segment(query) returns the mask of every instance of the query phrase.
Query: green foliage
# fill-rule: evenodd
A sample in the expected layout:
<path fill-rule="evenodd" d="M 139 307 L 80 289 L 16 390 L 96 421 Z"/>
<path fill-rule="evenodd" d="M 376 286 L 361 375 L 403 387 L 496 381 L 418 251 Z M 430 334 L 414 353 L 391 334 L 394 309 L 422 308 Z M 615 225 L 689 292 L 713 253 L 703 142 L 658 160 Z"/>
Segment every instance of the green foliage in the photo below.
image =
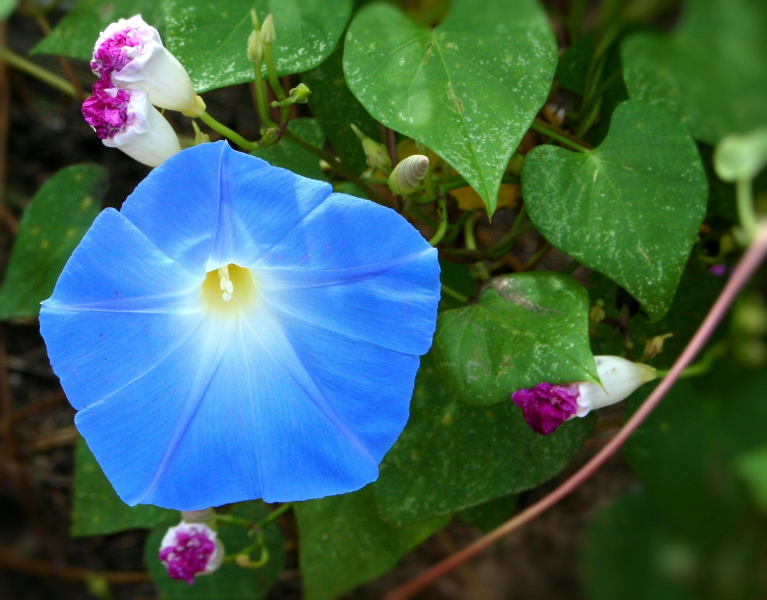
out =
<path fill-rule="evenodd" d="M 614 111 L 609 133 L 603 143 L 593 151 L 574 152 L 553 146 L 539 146 L 529 153 L 524 163 L 522 177 L 523 193 L 531 219 L 548 241 L 583 264 L 607 275 L 628 290 L 654 320 L 662 318 L 668 310 L 705 214 L 707 187 L 704 170 L 694 143 L 683 127 L 664 111 L 644 102 L 627 101 Z"/>
<path fill-rule="evenodd" d="M 455 292 L 470 298 L 477 292 L 476 285 L 468 265 L 455 263 L 445 260 L 440 260 L 440 279 L 442 284 L 448 287 Z M 453 296 L 448 295 L 443 289 L 439 307 L 441 311 L 461 307 L 465 304 Z"/>
<path fill-rule="evenodd" d="M 498 498 L 458 512 L 456 516 L 461 521 L 486 533 L 491 531 L 510 519 L 516 513 L 517 509 L 518 498 L 515 494 Z"/>
<path fill-rule="evenodd" d="M 509 400 L 488 407 L 471 407 L 452 399 L 440 384 L 431 354 L 421 360 L 411 407 L 411 417 L 403 433 L 384 459 L 376 493 L 383 519 L 399 525 L 414 522 L 438 515 L 447 515 L 504 496 L 536 487 L 554 476 L 568 464 L 592 430 L 595 422 L 593 416 L 567 422 L 550 436 L 537 435 L 525 422 L 520 409 Z"/>
<path fill-rule="evenodd" d="M 38 315 L 41 302 L 50 296 L 57 280 L 69 257 L 99 212 L 102 198 L 106 190 L 106 170 L 94 164 L 81 164 L 68 167 L 59 171 L 42 186 L 26 209 L 16 239 L 0 293 L 0 319 L 34 317 Z"/>
<path fill-rule="evenodd" d="M 450 517 L 444 517 L 398 527 L 382 520 L 378 514 L 374 489 L 379 485 L 372 484 L 356 492 L 297 504 L 295 508 L 301 543 L 300 563 L 307 600 L 329 600 L 337 597 L 359 585 L 384 573 L 396 565 L 402 557 L 446 524 Z"/>
<path fill-rule="evenodd" d="M 140 13 L 145 21 L 159 30 L 160 34 L 164 34 L 164 25 L 161 2 L 154 0 L 78 0 L 74 7 L 61 21 L 52 32 L 31 50 L 31 54 L 57 54 L 89 61 L 99 34 L 111 23 L 121 18 L 127 18 Z"/>
<path fill-rule="evenodd" d="M 238 600 L 257 600 L 264 597 L 276 580 L 283 567 L 284 561 L 284 540 L 278 527 L 273 523 L 264 527 L 264 539 L 269 555 L 269 562 L 261 568 L 242 568 L 233 563 L 226 563 L 217 571 L 210 575 L 197 577 L 192 585 L 170 578 L 158 557 L 160 543 L 169 526 L 178 524 L 181 518 L 177 516 L 152 530 L 146 542 L 144 554 L 144 559 L 153 580 L 159 589 L 162 597 L 167 600 L 215 599 Z M 254 543 L 254 539 L 249 530 L 237 524 L 221 523 L 218 529 L 218 535 L 228 554 L 235 554 Z M 265 504 L 259 501 L 235 504 L 230 515 L 256 522 L 260 521 L 269 515 L 269 510 Z M 254 557 L 258 559 L 258 550 Z"/>
<path fill-rule="evenodd" d="M 589 346 L 588 331 L 588 296 L 586 290 L 572 278 L 550 271 L 509 275 L 493 279 L 476 304 L 444 312 L 439 316 L 434 345 L 434 355 L 442 383 L 451 396 L 467 404 L 481 406 L 506 401 L 514 391 L 535 386 L 542 381 L 554 383 L 568 383 L 580 381 L 598 381 L 594 359 Z"/>
<path fill-rule="evenodd" d="M 74 486 L 71 529 L 71 533 L 74 537 L 109 534 L 131 529 L 150 528 L 174 518 L 177 513 L 151 505 L 138 505 L 130 508 L 117 495 L 98 464 L 83 438 L 79 437 L 76 444 Z"/>
<path fill-rule="evenodd" d="M 624 447 L 627 460 L 643 481 L 656 504 L 678 528 L 702 544 L 717 545 L 722 536 L 745 518 L 745 495 L 732 466 L 737 457 L 767 444 L 767 432 L 762 425 L 767 417 L 767 405 L 762 401 L 767 384 L 765 373 L 740 371 L 724 364 L 717 372 L 700 381 L 680 381 Z M 629 400 L 629 409 L 633 410 L 642 398 L 636 397 Z M 718 515 L 716 520 L 711 519 L 712 514 Z"/>
<path fill-rule="evenodd" d="M 716 548 L 705 548 L 676 528 L 674 521 L 666 520 L 646 492 L 619 497 L 612 505 L 598 512 L 587 529 L 582 550 L 581 567 L 587 600 L 645 600 L 649 598 L 656 600 L 755 600 L 763 597 L 764 589 L 757 589 L 761 565 L 758 552 L 758 533 L 753 527 L 729 531 Z M 718 515 L 711 512 L 710 519 L 716 522 Z"/>
<path fill-rule="evenodd" d="M 164 0 L 163 5 L 167 30 L 166 44 L 187 69 L 198 92 L 254 80 L 253 66 L 246 57 L 247 40 L 252 28 L 250 10 L 254 7 L 261 23 L 268 14 L 273 14 L 277 36 L 273 51 L 279 75 L 302 72 L 314 68 L 332 53 L 351 14 L 353 0 L 293 0 L 289 2 L 282 0 L 228 0 L 225 4 L 206 0 Z"/>
<path fill-rule="evenodd" d="M 319 165 L 319 160 L 315 155 L 300 147 L 289 142 L 285 142 L 252 151 L 252 154 L 267 161 L 274 166 L 288 169 L 300 175 L 314 179 L 323 180 L 327 179 Z M 316 119 L 304 118 L 291 121 L 288 126 L 288 130 L 313 145 L 319 147 L 324 145 L 325 135 Z"/>
<path fill-rule="evenodd" d="M 674 535 L 663 523 L 663 517 L 652 504 L 646 494 L 634 494 L 621 497 L 613 504 L 599 512 L 589 525 L 582 551 L 582 570 L 588 600 L 644 600 L 651 598 L 658 600 L 691 600 L 695 598 L 684 584 L 700 572 L 702 560 L 699 549 Z"/>
<path fill-rule="evenodd" d="M 753 500 L 762 512 L 767 513 L 767 444 L 743 453 L 736 457 L 734 461 L 734 471 L 746 484 Z"/>
<path fill-rule="evenodd" d="M 653 323 L 646 314 L 639 311 L 629 317 L 628 295 L 615 283 L 598 273 L 592 273 L 589 289 L 592 306 L 599 304 L 605 311 L 608 321 L 601 322 L 592 329 L 591 343 L 594 353 L 599 355 L 608 354 L 623 356 L 635 360 L 641 357 L 647 341 L 657 336 L 673 334 L 663 342 L 663 352 L 650 362 L 657 368 L 669 368 L 690 340 L 710 309 L 723 287 L 726 280 L 712 274 L 704 264 L 693 257 L 684 272 L 670 309 L 664 318 Z M 626 319 L 631 346 L 627 348 L 623 333 L 616 325 L 622 318 Z"/>
<path fill-rule="evenodd" d="M 622 48 L 625 81 L 631 97 L 646 100 L 669 110 L 690 127 L 695 137 L 712 145 L 731 132 L 744 133 L 767 122 L 767 62 L 754 58 L 767 56 L 767 4 L 760 0 L 687 0 L 683 20 L 676 32 L 666 35 L 654 33 L 636 33 L 625 39 Z"/>
<path fill-rule="evenodd" d="M 566 89 L 578 94 L 583 94 L 589 65 L 590 61 L 595 49 L 596 40 L 594 35 L 588 35 L 581 38 L 571 45 L 564 54 L 560 57 L 556 73 L 556 78 L 559 84 Z"/>
<path fill-rule="evenodd" d="M 4 20 L 8 18 L 16 9 L 19 3 L 19 0 L 0 0 L 0 20 Z"/>
<path fill-rule="evenodd" d="M 511 156 L 548 95 L 557 61 L 556 44 L 545 14 L 535 0 L 456 0 L 447 19 L 433 30 L 418 26 L 397 9 L 381 2 L 367 6 L 356 15 L 347 34 L 344 55 L 344 69 L 349 87 L 371 115 L 389 127 L 421 142 L 448 161 L 481 196 L 490 214 L 495 210 L 501 178 Z"/>
<path fill-rule="evenodd" d="M 319 66 L 303 74 L 301 78 L 313 92 L 308 100 L 312 112 L 327 134 L 333 149 L 342 162 L 359 174 L 366 169 L 367 165 L 361 143 L 349 125 L 354 124 L 373 138 L 378 134 L 378 126 L 376 122 L 348 89 L 343 72 L 343 45 L 340 43 L 332 55 Z"/>

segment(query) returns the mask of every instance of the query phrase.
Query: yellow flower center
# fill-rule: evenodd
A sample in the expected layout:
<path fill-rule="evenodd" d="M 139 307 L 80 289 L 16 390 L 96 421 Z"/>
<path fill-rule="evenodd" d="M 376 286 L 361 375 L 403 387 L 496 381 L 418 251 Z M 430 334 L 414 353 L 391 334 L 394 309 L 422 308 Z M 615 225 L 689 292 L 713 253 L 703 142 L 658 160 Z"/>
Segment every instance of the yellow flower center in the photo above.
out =
<path fill-rule="evenodd" d="M 216 270 L 208 272 L 205 280 L 202 285 L 202 298 L 207 310 L 224 315 L 234 315 L 251 306 L 257 297 L 256 287 L 254 277 L 250 270 L 233 264 L 229 264 Z"/>

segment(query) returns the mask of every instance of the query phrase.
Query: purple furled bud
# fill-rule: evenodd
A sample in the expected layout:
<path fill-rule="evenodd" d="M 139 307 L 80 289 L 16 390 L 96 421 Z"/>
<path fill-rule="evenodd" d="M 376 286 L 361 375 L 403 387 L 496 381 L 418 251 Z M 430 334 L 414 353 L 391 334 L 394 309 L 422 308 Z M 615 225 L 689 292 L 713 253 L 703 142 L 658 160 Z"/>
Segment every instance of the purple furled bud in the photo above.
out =
<path fill-rule="evenodd" d="M 82 113 L 86 121 L 94 130 L 101 140 L 112 137 L 124 128 L 128 120 L 127 108 L 131 98 L 130 92 L 116 88 L 107 87 L 105 82 L 102 78 L 93 87 L 93 95 L 85 100 L 82 106 Z"/>
<path fill-rule="evenodd" d="M 144 22 L 140 14 L 109 25 L 97 40 L 90 65 L 94 73 L 115 87 L 147 93 L 151 103 L 162 108 L 180 111 L 186 115 L 196 117 L 201 115 L 205 107 L 204 102 L 196 93 L 188 73 L 180 63 L 163 45 L 157 30 Z"/>
<path fill-rule="evenodd" d="M 525 420 L 534 431 L 543 435 L 548 435 L 558 428 L 562 423 L 576 414 L 578 407 L 577 403 L 578 391 L 577 384 L 565 386 L 548 384 L 544 382 L 539 384 L 533 388 L 520 390 L 512 394 L 512 399 L 514 403 L 522 408 Z"/>
<path fill-rule="evenodd" d="M 142 92 L 125 90 L 109 86 L 108 80 L 102 78 L 93 87 L 93 95 L 83 103 L 82 113 L 86 121 L 96 132 L 106 146 L 118 148 L 137 161 L 152 167 L 158 166 L 171 156 L 181 150 L 178 138 L 167 120 L 150 104 L 146 94 Z"/>
<path fill-rule="evenodd" d="M 179 525 L 169 528 L 161 542 L 159 554 L 159 559 L 165 566 L 170 577 L 177 580 L 182 580 L 191 585 L 195 576 L 211 574 L 221 566 L 225 553 L 224 548 L 216 533 L 208 525 L 201 523 L 187 523 L 182 521 Z"/>
<path fill-rule="evenodd" d="M 601 383 L 589 382 L 582 382 L 565 385 L 553 385 L 549 383 L 540 383 L 533 388 L 520 390 L 512 394 L 512 401 L 523 409 L 523 416 L 530 427 L 539 434 L 548 435 L 554 431 L 565 421 L 576 416 L 585 417 L 590 411 L 622 401 L 645 383 L 657 378 L 657 371 L 648 365 L 632 362 L 617 356 L 596 356 L 595 361 Z"/>

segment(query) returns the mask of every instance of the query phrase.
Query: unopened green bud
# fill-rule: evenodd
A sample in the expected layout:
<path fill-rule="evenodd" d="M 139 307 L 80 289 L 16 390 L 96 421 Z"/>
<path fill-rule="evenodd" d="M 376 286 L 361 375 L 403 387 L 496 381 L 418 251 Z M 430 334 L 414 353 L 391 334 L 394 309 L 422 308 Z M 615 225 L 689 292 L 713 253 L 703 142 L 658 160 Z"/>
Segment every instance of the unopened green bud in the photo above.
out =
<path fill-rule="evenodd" d="M 717 145 L 714 157 L 714 165 L 716 173 L 723 181 L 732 182 L 743 180 L 751 181 L 763 169 L 767 166 L 767 128 L 761 128 L 744 135 L 731 135 L 726 137 Z"/>
<path fill-rule="evenodd" d="M 365 153 L 367 164 L 371 167 L 377 170 L 387 172 L 391 171 L 392 163 L 388 151 L 384 145 L 376 142 L 367 136 L 355 125 L 351 123 L 351 127 L 362 143 L 363 149 Z"/>
<path fill-rule="evenodd" d="M 304 104 L 308 102 L 308 98 L 312 91 L 303 83 L 299 83 L 296 87 L 290 90 L 289 95 L 290 97 L 295 103 Z"/>
<path fill-rule="evenodd" d="M 264 44 L 273 44 L 276 40 L 276 32 L 275 28 L 273 15 L 269 14 L 265 19 L 261 27 L 261 37 Z"/>
<path fill-rule="evenodd" d="M 249 61 L 256 65 L 260 65 L 263 61 L 264 57 L 264 49 L 261 40 L 261 35 L 259 31 L 253 30 L 248 38 L 247 53 L 247 57 Z"/>
<path fill-rule="evenodd" d="M 388 180 L 389 187 L 395 195 L 407 195 L 416 191 L 428 172 L 429 168 L 429 160 L 427 156 L 418 154 L 407 157 L 399 163 L 392 172 Z"/>

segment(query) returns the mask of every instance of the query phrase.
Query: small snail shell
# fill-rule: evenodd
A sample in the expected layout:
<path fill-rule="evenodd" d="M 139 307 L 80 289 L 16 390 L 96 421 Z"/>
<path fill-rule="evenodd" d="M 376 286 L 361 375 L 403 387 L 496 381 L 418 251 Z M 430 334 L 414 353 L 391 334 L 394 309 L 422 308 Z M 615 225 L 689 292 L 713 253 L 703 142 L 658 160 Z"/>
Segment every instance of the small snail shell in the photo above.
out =
<path fill-rule="evenodd" d="M 406 158 L 399 163 L 392 172 L 388 180 L 389 187 L 395 195 L 407 195 L 413 193 L 417 189 L 429 170 L 429 160 L 427 156 L 421 155 L 413 155 Z"/>

